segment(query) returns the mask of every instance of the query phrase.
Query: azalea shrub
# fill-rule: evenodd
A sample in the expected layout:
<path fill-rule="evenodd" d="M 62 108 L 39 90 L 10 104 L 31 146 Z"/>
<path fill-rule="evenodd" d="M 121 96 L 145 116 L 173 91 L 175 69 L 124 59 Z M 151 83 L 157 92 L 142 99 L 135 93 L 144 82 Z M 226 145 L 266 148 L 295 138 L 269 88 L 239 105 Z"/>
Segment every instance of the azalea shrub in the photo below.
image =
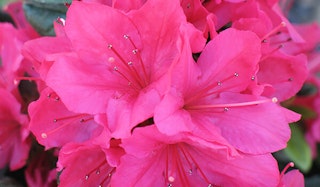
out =
<path fill-rule="evenodd" d="M 300 187 L 305 185 L 305 177 L 317 168 L 317 145 L 320 141 L 319 75 L 320 67 L 320 28 L 317 23 L 293 24 L 286 18 L 293 2 L 282 0 L 169 0 L 109 0 L 51 1 L 28 0 L 9 3 L 2 9 L 3 18 L 0 28 L 0 168 L 9 175 L 21 170 L 27 186 L 168 186 L 193 186 L 222 187 L 233 186 Z"/>

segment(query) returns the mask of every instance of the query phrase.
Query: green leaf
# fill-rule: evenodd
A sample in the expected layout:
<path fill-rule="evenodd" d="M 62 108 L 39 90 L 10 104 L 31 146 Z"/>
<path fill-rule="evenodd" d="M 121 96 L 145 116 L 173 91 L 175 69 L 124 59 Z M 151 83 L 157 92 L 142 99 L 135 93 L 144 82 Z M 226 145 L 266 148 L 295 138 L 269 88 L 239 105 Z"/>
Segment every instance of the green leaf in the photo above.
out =
<path fill-rule="evenodd" d="M 39 34 L 44 35 L 54 35 L 53 22 L 58 18 L 65 18 L 65 13 L 66 15 L 67 8 L 64 3 L 71 3 L 71 0 L 65 1 L 67 0 L 25 0 L 23 6 L 26 17 L 30 24 L 36 29 Z"/>
<path fill-rule="evenodd" d="M 296 167 L 300 169 L 302 172 L 307 173 L 311 168 L 312 164 L 311 149 L 304 137 L 304 135 L 302 129 L 296 124 L 291 124 L 290 126 L 292 134 L 291 133 L 291 138 L 288 143 L 287 147 L 284 151 L 289 158 L 294 162 Z"/>
<path fill-rule="evenodd" d="M 7 4 L 11 2 L 18 1 L 16 0 L 0 0 L 0 7 L 2 7 Z"/>

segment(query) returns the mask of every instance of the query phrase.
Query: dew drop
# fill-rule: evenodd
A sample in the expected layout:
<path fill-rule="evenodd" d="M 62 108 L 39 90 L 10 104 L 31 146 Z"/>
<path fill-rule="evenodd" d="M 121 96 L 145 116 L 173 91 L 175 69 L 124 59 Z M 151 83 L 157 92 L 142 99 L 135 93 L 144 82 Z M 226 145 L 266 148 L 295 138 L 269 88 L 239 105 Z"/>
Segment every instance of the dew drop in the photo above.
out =
<path fill-rule="evenodd" d="M 102 187 L 101 183 L 98 187 Z"/>
<path fill-rule="evenodd" d="M 239 75 L 236 71 L 234 74 L 235 77 L 238 77 Z"/>
<path fill-rule="evenodd" d="M 46 133 L 42 133 L 41 136 L 44 140 L 45 139 L 47 138 L 47 134 Z"/>
<path fill-rule="evenodd" d="M 128 86 L 131 86 L 132 84 L 132 82 L 128 82 Z"/>
<path fill-rule="evenodd" d="M 111 177 L 113 175 L 110 173 L 109 172 L 108 177 Z"/>
<path fill-rule="evenodd" d="M 170 182 L 168 185 L 168 187 L 172 187 L 173 186 Z"/>

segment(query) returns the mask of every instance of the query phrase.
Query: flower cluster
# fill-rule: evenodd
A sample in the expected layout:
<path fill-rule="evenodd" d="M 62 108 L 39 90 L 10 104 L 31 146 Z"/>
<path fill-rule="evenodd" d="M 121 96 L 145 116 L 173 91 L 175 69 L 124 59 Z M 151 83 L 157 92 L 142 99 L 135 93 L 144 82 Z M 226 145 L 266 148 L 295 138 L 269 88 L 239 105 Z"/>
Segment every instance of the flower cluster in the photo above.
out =
<path fill-rule="evenodd" d="M 1 49 L 0 78 L 0 102 L 0 168 L 9 163 L 11 171 L 22 167 L 26 164 L 33 134 L 39 144 L 58 155 L 57 172 L 49 168 L 43 173 L 37 170 L 46 157 L 40 154 L 38 163 L 30 164 L 27 176 L 29 185 L 50 186 L 54 180 L 54 175 L 58 175 L 58 186 L 269 186 L 304 186 L 303 175 L 297 169 L 284 174 L 287 168 L 280 173 L 277 162 L 271 154 L 285 148 L 290 138 L 290 123 L 298 121 L 301 115 L 282 107 L 279 103 L 295 96 L 306 80 L 315 80 L 309 73 L 319 63 L 319 55 L 315 50 L 319 38 L 317 26 L 294 26 L 284 16 L 277 0 L 213 0 L 209 1 L 191 0 L 138 0 L 128 1 L 112 0 L 104 1 L 84 0 L 72 2 L 68 7 L 66 19 L 58 18 L 54 23 L 56 36 L 40 36 L 21 18 L 15 18 L 16 27 L 8 23 L 0 24 L 0 45 Z M 29 96 L 23 85 L 35 83 L 40 96 Z M 17 3 L 15 9 L 21 8 L 21 3 Z"/>

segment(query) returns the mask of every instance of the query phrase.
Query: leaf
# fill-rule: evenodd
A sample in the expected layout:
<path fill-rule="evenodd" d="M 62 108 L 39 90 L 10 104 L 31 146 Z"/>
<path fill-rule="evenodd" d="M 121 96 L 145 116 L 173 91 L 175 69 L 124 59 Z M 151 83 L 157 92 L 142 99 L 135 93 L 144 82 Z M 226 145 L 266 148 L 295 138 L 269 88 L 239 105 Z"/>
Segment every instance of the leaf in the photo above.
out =
<path fill-rule="evenodd" d="M 12 2 L 17 1 L 15 0 L 0 0 L 0 8 L 9 3 Z"/>
<path fill-rule="evenodd" d="M 289 158 L 294 162 L 296 167 L 300 169 L 302 172 L 306 173 L 311 169 L 312 163 L 311 149 L 304 137 L 303 132 L 299 126 L 300 125 L 295 124 L 291 124 L 290 126 L 292 134 L 290 139 L 287 145 L 287 147 L 284 151 Z"/>
<path fill-rule="evenodd" d="M 25 0 L 24 3 L 23 8 L 27 19 L 32 26 L 36 29 L 39 34 L 44 35 L 54 35 L 53 22 L 58 18 L 65 18 L 65 16 L 67 9 L 65 3 L 71 3 L 71 0 Z"/>

